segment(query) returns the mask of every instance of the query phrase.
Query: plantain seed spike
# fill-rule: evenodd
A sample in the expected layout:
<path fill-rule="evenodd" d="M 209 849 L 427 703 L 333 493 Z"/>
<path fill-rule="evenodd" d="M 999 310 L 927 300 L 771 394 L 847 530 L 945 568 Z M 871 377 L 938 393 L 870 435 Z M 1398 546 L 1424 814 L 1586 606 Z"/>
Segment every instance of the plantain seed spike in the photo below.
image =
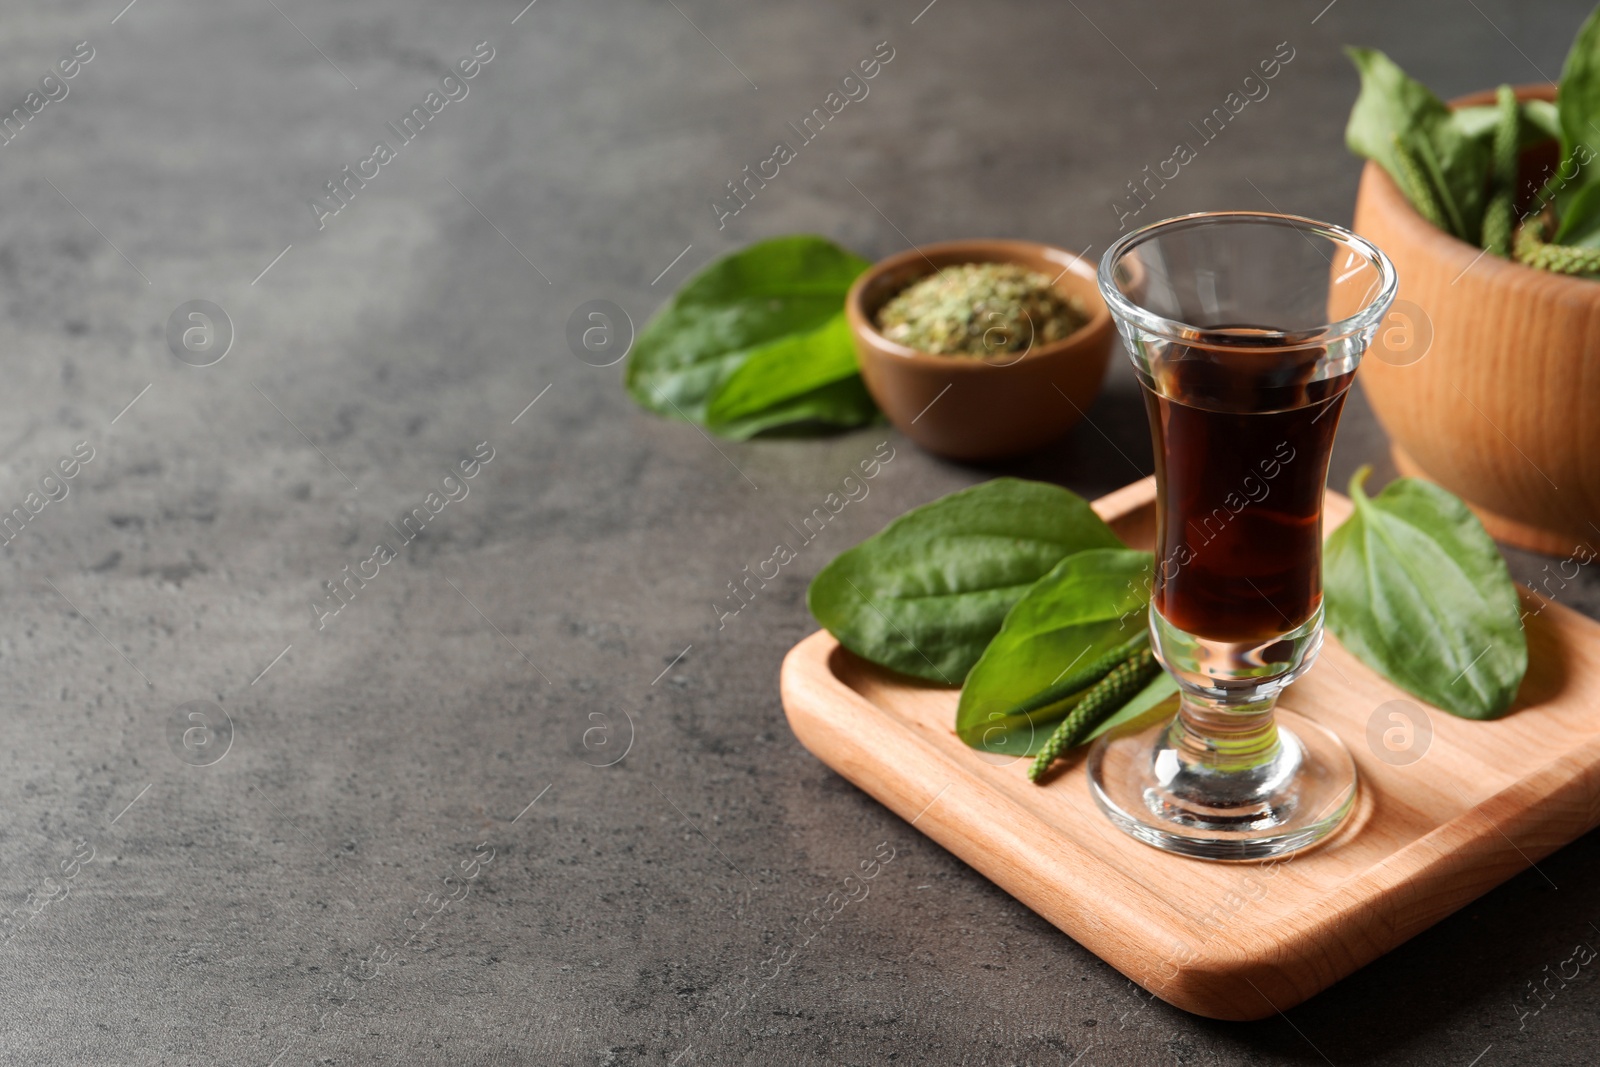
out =
<path fill-rule="evenodd" d="M 1149 683 L 1161 669 L 1150 648 L 1142 647 L 1093 686 L 1074 709 L 1058 726 L 1029 768 L 1028 775 L 1031 781 L 1037 783 L 1054 761 L 1081 741 L 1086 734 L 1119 709 Z"/>

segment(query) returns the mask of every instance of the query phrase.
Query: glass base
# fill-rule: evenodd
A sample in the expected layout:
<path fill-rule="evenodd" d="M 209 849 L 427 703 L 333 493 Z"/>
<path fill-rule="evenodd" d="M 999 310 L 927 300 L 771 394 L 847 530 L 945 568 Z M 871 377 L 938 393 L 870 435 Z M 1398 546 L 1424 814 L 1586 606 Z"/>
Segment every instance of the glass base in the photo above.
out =
<path fill-rule="evenodd" d="M 1352 810 L 1357 786 L 1355 763 L 1343 743 L 1328 730 L 1295 713 L 1276 708 L 1276 752 L 1250 761 L 1250 768 L 1222 770 L 1196 759 L 1192 739 L 1187 744 L 1181 718 L 1100 738 L 1090 753 L 1087 769 L 1093 796 L 1105 814 L 1125 832 L 1154 847 L 1188 856 L 1214 860 L 1258 860 L 1282 855 L 1310 846 L 1335 830 Z"/>

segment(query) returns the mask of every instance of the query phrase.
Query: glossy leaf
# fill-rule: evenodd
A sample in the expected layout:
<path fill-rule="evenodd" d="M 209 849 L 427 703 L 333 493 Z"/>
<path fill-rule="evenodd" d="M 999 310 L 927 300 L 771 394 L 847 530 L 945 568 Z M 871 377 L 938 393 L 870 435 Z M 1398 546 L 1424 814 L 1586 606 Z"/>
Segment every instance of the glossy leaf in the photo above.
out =
<path fill-rule="evenodd" d="M 1354 514 L 1328 538 L 1324 553 L 1326 624 L 1351 653 L 1402 688 L 1440 708 L 1468 718 L 1493 719 L 1510 708 L 1527 667 L 1526 639 L 1521 627 L 1518 596 L 1505 563 L 1479 521 L 1458 498 L 1431 483 L 1404 477 L 1370 499 L 1361 487 L 1371 468 L 1362 468 L 1350 482 Z"/>
<path fill-rule="evenodd" d="M 874 536 L 837 557 L 819 573 L 808 591 L 808 605 L 815 618 L 849 649 L 867 659 L 918 678 L 958 686 L 1000 628 L 1008 610 L 1040 579 L 1068 555 L 1088 549 L 1122 547 L 1119 539 L 1081 497 L 1057 486 L 1003 477 L 959 492 L 907 513 Z"/>
<path fill-rule="evenodd" d="M 725 436 L 744 437 L 770 426 L 797 421 L 802 412 L 813 421 L 844 426 L 858 425 L 873 418 L 877 409 L 869 403 L 865 411 L 853 398 L 866 395 L 860 381 L 850 326 L 841 310 L 815 330 L 786 336 L 750 351 L 745 361 L 718 388 L 707 403 L 706 420 L 708 427 Z M 854 393 L 827 388 L 853 379 L 860 387 Z M 803 399 L 809 400 L 809 406 L 795 407 Z"/>
<path fill-rule="evenodd" d="M 966 679 L 957 710 L 956 731 L 967 744 L 984 751 L 1014 755 L 1035 755 L 1049 738 L 1051 724 L 1063 717 L 1075 702 L 1070 699 L 1029 714 L 1007 714 L 1074 668 L 1125 642 L 1145 627 L 1153 555 L 1125 549 L 1092 549 L 1069 555 L 1028 591 L 1005 616 L 1004 623 Z"/>
<path fill-rule="evenodd" d="M 1596 8 L 1585 21 L 1578 31 L 1564 63 L 1556 105 L 1561 134 L 1563 160 L 1569 159 L 1580 144 L 1588 146 L 1590 159 L 1600 150 L 1600 96 L 1600 8 Z M 1577 186 L 1593 180 L 1594 163 L 1583 168 Z"/>
<path fill-rule="evenodd" d="M 1476 244 L 1484 208 L 1485 188 L 1491 153 L 1483 138 L 1465 135 L 1446 106 L 1426 86 L 1408 76 L 1383 53 L 1373 49 L 1347 48 L 1346 52 L 1361 74 L 1361 90 L 1346 127 L 1346 142 L 1351 151 L 1377 162 L 1406 190 L 1410 183 L 1396 149 L 1396 140 L 1419 159 L 1445 209 L 1445 218 L 1459 220 L 1451 227 L 1456 236 Z"/>
<path fill-rule="evenodd" d="M 1554 102 L 1539 100 L 1526 100 L 1519 103 L 1518 147 L 1523 148 L 1562 136 Z M 1464 136 L 1481 140 L 1487 145 L 1491 143 L 1498 120 L 1498 107 L 1493 104 L 1454 108 L 1450 113 L 1451 120 Z"/>
<path fill-rule="evenodd" d="M 883 421 L 881 414 L 858 374 L 848 378 L 822 386 L 749 415 L 714 425 L 712 430 L 723 437 L 742 440 L 767 431 L 777 431 L 774 436 L 806 434 L 818 428 L 856 427 Z"/>
<path fill-rule="evenodd" d="M 1554 102 L 1538 99 L 1521 101 L 1520 106 L 1520 113 L 1524 123 L 1519 135 L 1520 143 L 1524 145 L 1551 138 L 1559 139 L 1561 135 L 1558 109 Z"/>
<path fill-rule="evenodd" d="M 775 342 L 818 332 L 840 314 L 850 284 L 869 264 L 825 239 L 812 236 L 790 236 L 765 241 L 716 261 L 693 277 L 641 331 L 627 364 L 626 381 L 631 394 L 642 405 L 663 415 L 704 424 L 713 398 L 753 356 L 769 351 Z M 724 421 L 737 426 L 763 412 L 740 402 Z M 770 408 L 789 403 L 814 390 L 772 397 Z M 821 348 L 822 362 L 836 366 L 840 350 Z M 821 408 L 814 397 L 805 417 L 814 417 Z M 828 331 L 824 338 L 834 342 L 838 334 Z M 841 379 L 830 377 L 822 386 Z"/>
<path fill-rule="evenodd" d="M 1136 695 L 1116 713 L 1093 730 L 1082 740 L 1085 745 L 1106 732 L 1126 726 L 1131 727 L 1149 725 L 1174 715 L 1177 710 L 1178 685 L 1164 669 L 1140 693 Z"/>

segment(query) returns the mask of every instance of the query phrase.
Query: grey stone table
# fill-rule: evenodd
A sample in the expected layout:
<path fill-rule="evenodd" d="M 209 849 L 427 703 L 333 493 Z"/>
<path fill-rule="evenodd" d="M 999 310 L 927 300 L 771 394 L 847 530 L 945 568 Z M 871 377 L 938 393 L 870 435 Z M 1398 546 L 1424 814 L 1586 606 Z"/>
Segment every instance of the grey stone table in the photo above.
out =
<path fill-rule="evenodd" d="M 1595 973 L 1546 982 L 1579 940 L 1598 944 L 1600 843 L 1585 838 L 1287 1016 L 1249 1025 L 1215 1024 L 1158 1003 L 817 762 L 787 732 L 776 688 L 781 655 L 811 629 L 802 593 L 825 560 L 914 505 L 1003 471 L 1101 493 L 1149 471 L 1150 451 L 1131 377 L 1120 364 L 1089 425 L 1029 461 L 984 470 L 936 461 L 885 428 L 819 440 L 717 441 L 634 408 L 616 367 L 576 359 L 565 335 L 574 308 L 610 299 L 640 325 L 674 287 L 717 255 L 769 234 L 820 231 L 874 258 L 916 242 L 966 235 L 1037 237 L 1096 253 L 1116 234 L 1128 191 L 1265 59 L 1292 53 L 1276 77 L 1131 222 L 1212 207 L 1269 208 L 1348 220 L 1358 170 L 1340 136 L 1355 85 L 1340 43 L 1380 45 L 1444 94 L 1554 74 L 1585 5 L 1299 3 L 1268 6 L 895 0 L 877 4 L 459 2 L 8 3 L 0 55 L 0 275 L 4 281 L 0 510 L 25 509 L 3 548 L 0 761 L 0 1062 L 20 1064 L 1352 1064 L 1592 1064 L 1600 1048 Z M 753 603 L 718 625 L 725 589 L 883 440 L 895 454 L 880 476 Z M 712 205 L 881 41 L 893 53 L 877 78 L 736 215 Z M 882 874 L 771 977 L 801 920 L 874 856 Z M 1383 438 L 1359 398 L 1346 416 L 1333 479 L 1368 461 L 1389 476 Z M 1592 613 L 1600 603 L 1589 575 L 1562 595 Z M 430 521 L 408 544 L 395 527 L 418 506 Z M 357 573 L 341 609 L 323 585 Z M 1545 561 L 1517 555 L 1517 576 L 1532 581 Z"/>

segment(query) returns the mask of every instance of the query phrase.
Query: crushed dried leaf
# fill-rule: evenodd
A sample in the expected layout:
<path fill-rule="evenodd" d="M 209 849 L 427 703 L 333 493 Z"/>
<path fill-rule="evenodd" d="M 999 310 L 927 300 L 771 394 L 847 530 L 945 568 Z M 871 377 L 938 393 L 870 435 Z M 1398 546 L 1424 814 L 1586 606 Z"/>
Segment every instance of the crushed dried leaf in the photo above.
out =
<path fill-rule="evenodd" d="M 876 325 L 886 338 L 928 354 L 962 356 L 988 356 L 1000 353 L 1016 353 L 1064 339 L 1087 323 L 1089 315 L 1079 300 L 1061 295 L 1047 275 L 1010 263 L 971 263 L 946 267 L 913 283 L 888 301 L 876 315 Z"/>

